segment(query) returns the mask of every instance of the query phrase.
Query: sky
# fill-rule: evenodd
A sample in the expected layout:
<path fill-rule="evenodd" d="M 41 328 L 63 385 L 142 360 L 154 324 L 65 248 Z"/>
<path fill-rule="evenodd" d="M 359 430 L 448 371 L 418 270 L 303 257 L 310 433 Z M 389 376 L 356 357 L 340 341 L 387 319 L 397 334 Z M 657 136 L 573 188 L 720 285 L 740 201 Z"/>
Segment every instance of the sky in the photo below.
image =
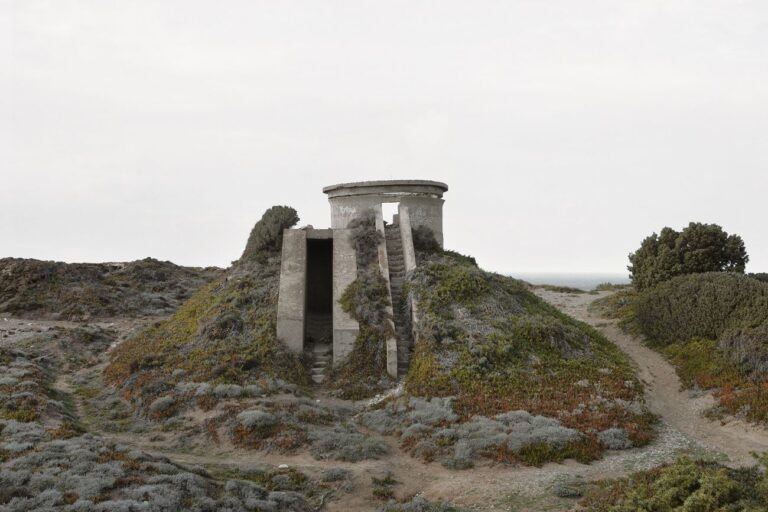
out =
<path fill-rule="evenodd" d="M 691 221 L 714 222 L 744 238 L 751 260 L 747 271 L 768 271 L 768 2 L 693 0 L 376 1 L 0 0 L 0 255 L 66 261 L 126 261 L 149 256 L 186 265 L 226 265 L 240 256 L 251 227 L 268 207 L 279 203 L 296 207 L 303 223 L 326 228 L 331 221 L 323 185 L 360 180 L 409 178 L 445 181 L 444 227 L 446 247 L 474 255 L 483 268 L 501 272 L 622 272 L 643 238 L 667 225 L 679 229 Z"/>

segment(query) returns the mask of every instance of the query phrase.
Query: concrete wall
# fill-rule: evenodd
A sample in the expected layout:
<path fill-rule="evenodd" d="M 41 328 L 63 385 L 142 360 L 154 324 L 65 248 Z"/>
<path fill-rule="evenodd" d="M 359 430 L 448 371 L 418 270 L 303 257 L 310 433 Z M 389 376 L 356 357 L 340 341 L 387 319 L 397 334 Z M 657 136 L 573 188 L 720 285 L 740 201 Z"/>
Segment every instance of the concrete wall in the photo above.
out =
<path fill-rule="evenodd" d="M 416 262 L 415 249 L 413 243 L 411 215 L 409 207 L 401 203 L 398 213 L 405 270 L 407 275 L 416 268 Z"/>
<path fill-rule="evenodd" d="M 331 227 L 335 229 L 345 229 L 351 220 L 359 216 L 367 210 L 375 209 L 383 203 L 397 202 L 408 207 L 411 215 L 412 227 L 426 226 L 434 231 L 436 238 L 441 245 L 443 244 L 443 227 L 442 216 L 443 202 L 442 195 L 448 188 L 446 184 L 425 180 L 391 180 L 340 184 L 323 188 L 328 195 L 331 208 Z"/>
<path fill-rule="evenodd" d="M 346 229 L 333 230 L 333 363 L 337 364 L 346 358 L 352 350 L 356 338 L 359 331 L 359 323 L 342 309 L 339 301 L 346 288 L 357 278 L 357 270 L 356 255 L 349 238 L 350 230 Z"/>
<path fill-rule="evenodd" d="M 374 210 L 384 202 L 397 202 L 408 207 L 411 212 L 411 220 L 413 227 L 426 226 L 432 229 L 438 242 L 443 246 L 443 231 L 442 212 L 444 200 L 432 197 L 410 196 L 374 196 L 363 195 L 359 196 L 340 197 L 331 199 L 331 224 L 334 229 L 346 228 L 351 220 L 359 216 L 367 210 Z"/>
<path fill-rule="evenodd" d="M 282 253 L 278 304 L 277 319 L 277 338 L 287 345 L 289 349 L 297 353 L 302 353 L 304 346 L 306 289 L 307 245 L 306 232 L 302 230 L 290 229 L 284 231 Z"/>
<path fill-rule="evenodd" d="M 410 221 L 413 228 L 421 226 L 425 226 L 431 229 L 434 233 L 436 239 L 441 246 L 444 246 L 443 227 L 443 212 L 442 214 L 444 200 L 430 197 L 410 196 L 401 198 L 400 205 L 407 207 L 410 214 Z"/>
<path fill-rule="evenodd" d="M 414 245 L 413 246 L 412 228 L 409 208 L 401 203 L 399 210 L 399 217 L 402 246 L 406 276 L 410 276 L 416 268 L 417 264 Z M 410 304 L 412 337 L 415 342 L 417 327 L 419 319 L 418 304 L 415 298 L 413 291 L 409 291 L 408 302 Z"/>

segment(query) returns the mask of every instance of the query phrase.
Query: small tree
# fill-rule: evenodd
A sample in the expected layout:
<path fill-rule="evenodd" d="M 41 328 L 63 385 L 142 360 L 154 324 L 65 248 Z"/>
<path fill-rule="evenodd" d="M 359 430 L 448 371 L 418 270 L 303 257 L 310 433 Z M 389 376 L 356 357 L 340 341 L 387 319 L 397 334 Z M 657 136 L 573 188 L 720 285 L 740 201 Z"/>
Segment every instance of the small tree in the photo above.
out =
<path fill-rule="evenodd" d="M 644 239 L 639 249 L 629 255 L 630 265 L 628 266 L 634 286 L 639 290 L 648 288 L 678 275 L 717 271 L 726 271 L 744 273 L 745 267 L 749 259 L 742 238 L 737 235 L 729 235 L 717 224 L 691 223 L 680 232 L 668 227 Z"/>
<path fill-rule="evenodd" d="M 292 227 L 298 223 L 299 219 L 297 212 L 294 208 L 286 206 L 273 206 L 264 213 L 261 219 L 254 226 L 251 232 L 245 249 L 241 257 L 241 261 L 250 260 L 262 260 L 270 254 L 280 251 L 282 247 L 283 230 Z"/>

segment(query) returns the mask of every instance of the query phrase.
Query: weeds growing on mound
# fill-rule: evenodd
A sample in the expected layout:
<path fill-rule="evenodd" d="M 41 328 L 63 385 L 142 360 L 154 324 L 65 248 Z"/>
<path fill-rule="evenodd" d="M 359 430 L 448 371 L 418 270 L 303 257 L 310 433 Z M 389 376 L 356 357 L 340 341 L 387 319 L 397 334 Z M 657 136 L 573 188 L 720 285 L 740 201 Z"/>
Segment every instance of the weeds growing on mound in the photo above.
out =
<path fill-rule="evenodd" d="M 374 213 L 368 212 L 350 223 L 350 240 L 355 249 L 358 272 L 356 280 L 348 286 L 339 301 L 344 311 L 358 321 L 360 329 L 351 352 L 344 362 L 333 369 L 330 379 L 334 386 L 338 395 L 344 398 L 357 399 L 369 397 L 393 384 L 392 379 L 386 374 L 386 341 L 393 336 L 390 314 L 387 309 L 391 306 L 386 281 L 379 271 L 377 247 L 382 240 L 382 234 L 376 230 Z"/>
<path fill-rule="evenodd" d="M 105 374 L 107 382 L 120 387 L 124 397 L 149 414 L 149 407 L 158 398 L 170 392 L 180 383 L 236 384 L 241 386 L 256 385 L 275 378 L 302 386 L 308 385 L 307 372 L 300 359 L 286 348 L 276 337 L 276 315 L 280 265 L 278 241 L 282 239 L 282 230 L 298 219 L 281 209 L 276 219 L 272 208 L 254 229 L 243 257 L 224 276 L 203 288 L 182 306 L 167 320 L 158 323 L 119 345 L 112 353 Z M 174 411 L 172 407 L 162 411 Z"/>
<path fill-rule="evenodd" d="M 611 343 L 590 327 L 563 314 L 534 295 L 524 282 L 480 270 L 470 259 L 448 252 L 436 251 L 419 254 L 419 266 L 408 281 L 420 307 L 414 354 L 406 382 L 406 390 L 412 396 L 453 397 L 452 408 L 464 423 L 475 417 L 494 417 L 513 411 L 525 411 L 533 415 L 557 419 L 559 425 L 579 434 L 569 441 L 554 446 L 533 442 L 509 449 L 510 443 L 499 444 L 494 452 L 485 455 L 503 461 L 517 461 L 536 464 L 571 456 L 584 461 L 597 459 L 608 445 L 606 431 L 622 431 L 628 446 L 641 446 L 652 438 L 655 419 L 644 407 L 641 388 L 626 357 Z"/>

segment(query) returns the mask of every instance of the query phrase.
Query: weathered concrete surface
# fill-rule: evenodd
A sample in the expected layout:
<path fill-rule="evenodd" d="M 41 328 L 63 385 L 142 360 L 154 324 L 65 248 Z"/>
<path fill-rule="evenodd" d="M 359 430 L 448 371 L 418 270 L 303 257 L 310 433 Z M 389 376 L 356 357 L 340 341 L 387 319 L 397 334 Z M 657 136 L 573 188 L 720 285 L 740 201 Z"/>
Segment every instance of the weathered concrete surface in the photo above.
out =
<path fill-rule="evenodd" d="M 352 350 L 356 338 L 359 331 L 359 323 L 341 308 L 339 301 L 345 290 L 357 278 L 357 270 L 356 255 L 350 240 L 350 229 L 338 229 L 333 231 L 333 363 L 337 364 L 344 360 Z"/>
<path fill-rule="evenodd" d="M 401 204 L 398 212 L 402 245 L 403 257 L 406 277 L 409 277 L 416 268 L 417 264 L 414 243 L 413 245 L 412 227 L 409 206 Z M 419 318 L 418 309 L 418 305 L 413 292 L 409 291 L 407 299 L 410 308 L 411 322 L 411 339 L 416 340 L 417 329 Z"/>
<path fill-rule="evenodd" d="M 399 207 L 399 212 L 398 216 L 402 241 L 403 256 L 404 260 L 406 275 L 416 269 L 416 260 L 415 249 L 413 244 L 412 227 L 409 208 L 408 206 L 401 204 Z"/>
<path fill-rule="evenodd" d="M 398 378 L 398 354 L 397 341 L 395 338 L 391 338 L 386 341 L 386 366 L 388 375 L 393 378 Z"/>
<path fill-rule="evenodd" d="M 297 353 L 302 353 L 304 348 L 306 280 L 307 258 L 307 242 L 306 231 L 294 229 L 284 230 L 283 240 L 279 292 L 277 318 L 277 337 L 281 340 L 293 351 Z"/>
<path fill-rule="evenodd" d="M 442 248 L 444 246 L 443 225 L 443 200 L 438 198 L 414 196 L 407 196 L 402 198 L 400 204 L 407 207 L 410 214 L 410 221 L 413 228 L 421 226 L 425 226 L 431 229 L 434 233 L 436 239 Z"/>
<path fill-rule="evenodd" d="M 332 239 L 333 234 L 331 229 L 318 229 L 310 228 L 306 230 L 308 239 Z"/>
<path fill-rule="evenodd" d="M 444 202 L 441 195 L 449 189 L 444 183 L 424 180 L 393 180 L 350 183 L 329 186 L 322 189 L 328 195 L 331 207 L 332 229 L 346 228 L 350 221 L 366 210 L 372 209 L 384 202 L 398 202 L 409 207 L 412 227 L 426 226 L 433 230 L 439 243 L 443 244 L 442 208 Z"/>

